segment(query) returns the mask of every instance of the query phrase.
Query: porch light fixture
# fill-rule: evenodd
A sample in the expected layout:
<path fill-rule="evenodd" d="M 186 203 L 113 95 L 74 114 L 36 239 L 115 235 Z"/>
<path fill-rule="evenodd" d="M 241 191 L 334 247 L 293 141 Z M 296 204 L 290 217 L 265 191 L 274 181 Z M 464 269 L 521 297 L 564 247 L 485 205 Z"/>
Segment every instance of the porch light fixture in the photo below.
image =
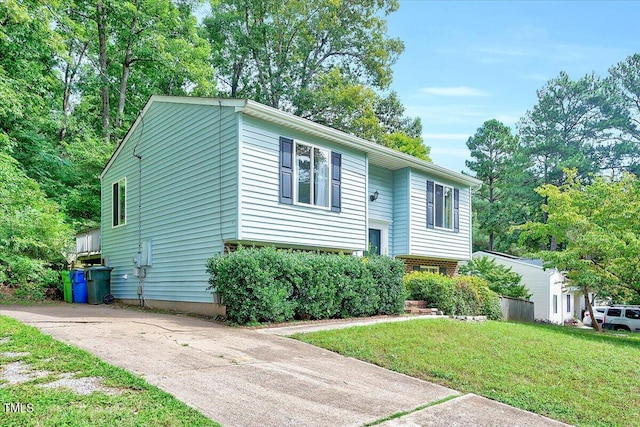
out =
<path fill-rule="evenodd" d="M 369 196 L 370 201 L 372 201 L 372 202 L 378 199 L 379 195 L 378 191 L 376 190 L 373 194 Z"/>

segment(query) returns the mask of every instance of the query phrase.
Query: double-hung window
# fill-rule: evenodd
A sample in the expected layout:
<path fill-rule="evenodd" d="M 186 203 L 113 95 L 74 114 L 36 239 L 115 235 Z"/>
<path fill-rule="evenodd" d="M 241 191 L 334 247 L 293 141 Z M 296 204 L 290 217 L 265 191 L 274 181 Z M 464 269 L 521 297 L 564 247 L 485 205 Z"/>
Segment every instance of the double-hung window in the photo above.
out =
<path fill-rule="evenodd" d="M 300 143 L 296 143 L 296 202 L 299 203 L 325 207 L 329 207 L 330 181 L 330 167 L 329 162 L 330 152 L 320 148 Z"/>
<path fill-rule="evenodd" d="M 440 228 L 450 230 L 459 231 L 459 190 L 449 186 L 431 181 L 427 181 L 427 228 Z"/>
<path fill-rule="evenodd" d="M 333 152 L 327 149 L 287 138 L 280 137 L 280 203 L 307 205 L 328 208 L 335 212 L 341 212 L 341 182 L 342 158 L 340 153 Z"/>
<path fill-rule="evenodd" d="M 114 227 L 126 224 L 126 178 L 122 178 L 122 179 L 112 184 L 112 226 Z"/>

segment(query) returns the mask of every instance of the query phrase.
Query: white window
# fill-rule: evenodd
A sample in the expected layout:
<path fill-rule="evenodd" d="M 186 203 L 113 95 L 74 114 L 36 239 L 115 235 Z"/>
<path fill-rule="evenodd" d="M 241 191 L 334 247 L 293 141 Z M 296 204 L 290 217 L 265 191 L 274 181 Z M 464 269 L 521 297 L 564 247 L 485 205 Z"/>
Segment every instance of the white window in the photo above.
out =
<path fill-rule="evenodd" d="M 330 151 L 306 144 L 296 143 L 295 156 L 295 166 L 296 186 L 295 199 L 296 203 L 319 206 L 328 208 L 330 200 Z"/>
<path fill-rule="evenodd" d="M 126 178 L 122 178 L 122 179 L 112 184 L 112 227 L 120 226 L 126 224 Z"/>
<path fill-rule="evenodd" d="M 448 229 L 453 229 L 453 188 L 439 184 L 435 184 L 435 226 Z"/>
<path fill-rule="evenodd" d="M 440 268 L 435 266 L 419 266 L 419 270 L 423 272 L 427 272 L 437 274 L 441 273 L 440 272 Z"/>

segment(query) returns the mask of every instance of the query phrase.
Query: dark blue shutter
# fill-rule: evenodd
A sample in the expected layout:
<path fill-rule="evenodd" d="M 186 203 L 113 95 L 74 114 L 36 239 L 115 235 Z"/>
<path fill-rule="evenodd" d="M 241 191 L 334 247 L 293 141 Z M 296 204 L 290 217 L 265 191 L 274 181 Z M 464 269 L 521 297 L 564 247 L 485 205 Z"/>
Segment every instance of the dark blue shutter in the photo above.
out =
<path fill-rule="evenodd" d="M 119 220 L 120 216 L 119 209 L 120 198 L 119 191 L 119 182 L 112 184 L 112 226 L 116 227 L 115 226 L 119 225 Z"/>
<path fill-rule="evenodd" d="M 434 181 L 427 181 L 427 213 L 426 211 L 427 217 L 427 228 L 434 228 Z"/>
<path fill-rule="evenodd" d="M 454 230 L 455 232 L 459 232 L 459 191 L 458 189 L 454 189 L 454 209 L 453 214 L 454 226 Z"/>
<path fill-rule="evenodd" d="M 293 140 L 284 137 L 280 137 L 280 200 L 279 198 L 280 203 L 289 204 L 293 204 Z"/>
<path fill-rule="evenodd" d="M 333 152 L 331 154 L 331 170 L 332 168 L 331 177 L 331 210 L 334 212 L 341 212 L 341 154 Z"/>

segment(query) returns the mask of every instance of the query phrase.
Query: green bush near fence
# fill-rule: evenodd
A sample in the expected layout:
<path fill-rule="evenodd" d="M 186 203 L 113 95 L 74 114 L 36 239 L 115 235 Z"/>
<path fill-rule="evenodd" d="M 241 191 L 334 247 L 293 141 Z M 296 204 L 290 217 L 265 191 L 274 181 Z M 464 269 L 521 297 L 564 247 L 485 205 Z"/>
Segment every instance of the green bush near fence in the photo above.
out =
<path fill-rule="evenodd" d="M 492 320 L 500 319 L 502 315 L 499 297 L 496 293 L 490 290 L 486 281 L 480 278 L 472 276 L 461 276 L 451 277 L 433 273 L 421 272 L 413 272 L 406 275 L 404 279 L 410 299 L 426 301 L 429 306 L 436 307 L 448 315 L 483 315 Z"/>
<path fill-rule="evenodd" d="M 326 254 L 278 250 L 272 247 L 260 248 L 239 248 L 236 252 L 223 256 L 216 256 L 208 260 L 207 270 L 210 275 L 209 289 L 218 293 L 227 309 L 227 318 L 241 324 L 260 322 L 278 322 L 296 319 L 322 319 L 356 317 L 383 314 L 397 314 L 402 312 L 405 298 L 403 278 L 405 269 L 403 261 L 379 256 L 360 258 L 349 255 Z"/>

